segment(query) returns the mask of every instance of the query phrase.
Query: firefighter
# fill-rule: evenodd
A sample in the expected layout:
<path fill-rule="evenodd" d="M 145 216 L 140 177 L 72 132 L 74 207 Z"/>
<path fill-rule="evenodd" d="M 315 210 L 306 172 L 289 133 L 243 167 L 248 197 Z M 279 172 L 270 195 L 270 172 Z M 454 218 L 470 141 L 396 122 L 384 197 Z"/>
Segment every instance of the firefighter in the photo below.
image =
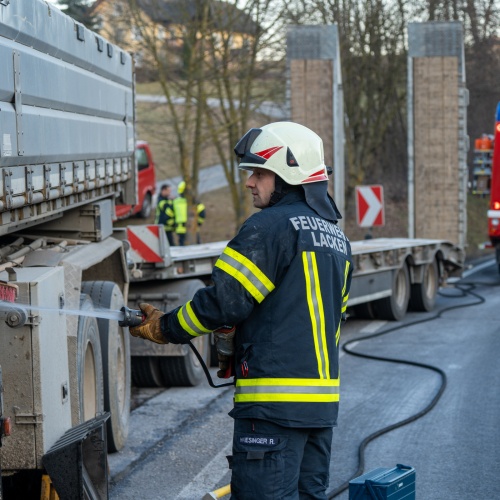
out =
<path fill-rule="evenodd" d="M 201 227 L 205 221 L 206 217 L 206 209 L 205 205 L 201 202 L 200 202 L 196 204 L 197 218 L 196 240 L 197 244 L 201 244 L 201 237 L 200 233 Z"/>
<path fill-rule="evenodd" d="M 132 335 L 160 343 L 183 343 L 213 331 L 219 353 L 219 376 L 235 375 L 234 406 L 230 413 L 234 420 L 231 491 L 233 499 L 326 499 L 333 427 L 337 420 L 339 395 L 339 345 L 340 327 L 346 308 L 352 273 L 350 243 L 336 223 L 341 217 L 327 190 L 328 171 L 325 165 L 322 140 L 313 131 L 297 123 L 279 122 L 248 131 L 234 148 L 241 168 L 252 172 L 245 185 L 251 190 L 254 206 L 262 210 L 251 216 L 227 246 L 216 263 L 212 275 L 213 285 L 198 291 L 189 302 L 165 314 L 147 303 L 140 306 L 146 317 L 141 325 L 130 330 Z"/>
<path fill-rule="evenodd" d="M 174 244 L 174 240 L 173 236 L 175 219 L 173 205 L 173 201 L 170 195 L 171 191 L 171 187 L 168 183 L 161 186 L 161 189 L 156 208 L 155 219 L 155 224 L 163 225 L 169 243 L 172 247 Z"/>
<path fill-rule="evenodd" d="M 173 204 L 173 208 L 175 216 L 175 231 L 178 238 L 178 242 L 180 246 L 184 246 L 186 237 L 188 217 L 188 203 L 185 194 L 186 185 L 185 181 L 181 181 L 177 188 L 177 192 L 178 196 L 174 199 Z"/>

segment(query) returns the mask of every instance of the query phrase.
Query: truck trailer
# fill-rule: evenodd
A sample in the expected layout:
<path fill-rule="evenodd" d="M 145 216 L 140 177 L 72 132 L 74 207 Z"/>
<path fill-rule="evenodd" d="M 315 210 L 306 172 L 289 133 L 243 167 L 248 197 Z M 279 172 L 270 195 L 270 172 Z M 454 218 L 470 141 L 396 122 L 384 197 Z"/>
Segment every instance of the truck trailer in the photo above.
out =
<path fill-rule="evenodd" d="M 55 489 L 61 498 L 107 498 L 107 453 L 120 450 L 126 442 L 130 409 L 131 357 L 128 329 L 120 327 L 115 312 L 139 295 L 132 282 L 144 274 L 128 257 L 130 245 L 112 225 L 116 217 L 115 206 L 137 207 L 138 160 L 135 151 L 145 149 L 135 138 L 134 71 L 132 56 L 42 0 L 0 1 L 0 55 L 3 65 L 0 74 L 0 365 L 2 372 L 0 416 L 0 463 L 4 498 L 37 498 Z M 201 380 L 202 368 L 185 349 L 174 347 L 146 358 L 139 353 L 134 373 L 139 382 L 152 384 L 151 373 L 161 385 L 195 385 Z M 191 252 L 189 261 L 173 259 L 165 244 L 151 280 L 165 279 L 164 267 L 177 269 L 163 288 L 158 282 L 155 291 L 162 305 L 169 308 L 204 284 L 191 269 L 212 261 L 221 249 L 201 250 L 199 258 Z M 208 363 L 209 343 L 198 345 Z"/>

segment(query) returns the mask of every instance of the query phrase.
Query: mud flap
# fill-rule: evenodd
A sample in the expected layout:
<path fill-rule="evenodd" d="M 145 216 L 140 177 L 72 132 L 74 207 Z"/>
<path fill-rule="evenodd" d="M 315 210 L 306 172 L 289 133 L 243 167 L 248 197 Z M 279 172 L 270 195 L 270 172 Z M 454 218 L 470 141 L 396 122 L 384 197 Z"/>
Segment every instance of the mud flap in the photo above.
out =
<path fill-rule="evenodd" d="M 111 414 L 107 412 L 67 431 L 42 458 L 42 462 L 61 500 L 108 500 L 108 478 L 106 422 Z"/>

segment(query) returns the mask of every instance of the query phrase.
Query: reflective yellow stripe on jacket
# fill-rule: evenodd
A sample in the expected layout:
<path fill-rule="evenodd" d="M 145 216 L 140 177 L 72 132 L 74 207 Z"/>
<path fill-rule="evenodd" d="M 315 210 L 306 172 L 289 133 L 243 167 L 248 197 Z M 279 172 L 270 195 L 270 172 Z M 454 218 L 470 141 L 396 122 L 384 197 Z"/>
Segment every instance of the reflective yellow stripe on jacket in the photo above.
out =
<path fill-rule="evenodd" d="M 243 255 L 230 247 L 226 247 L 224 251 L 215 264 L 215 266 L 219 268 L 237 280 L 245 289 L 257 302 L 261 303 L 264 299 L 275 287 L 269 279 L 253 262 Z"/>
<path fill-rule="evenodd" d="M 313 402 L 330 403 L 339 401 L 339 379 L 324 379 L 266 378 L 260 379 L 238 379 L 236 383 L 235 396 L 235 402 L 245 403 L 246 402 Z"/>
<path fill-rule="evenodd" d="M 343 296 L 341 312 L 342 314 L 346 312 L 347 307 L 347 303 L 349 295 L 350 294 L 346 293 L 347 280 L 350 267 L 350 263 L 351 262 L 347 261 L 345 266 L 344 275 L 344 283 L 342 291 L 342 298 Z M 340 320 L 336 333 L 336 345 L 338 346 L 340 339 L 340 330 L 341 322 Z"/>
<path fill-rule="evenodd" d="M 318 371 L 320 379 L 330 379 L 330 365 L 326 337 L 324 310 L 317 264 L 316 259 L 316 254 L 313 252 L 302 252 L 304 272 L 306 285 L 306 293 L 312 328 L 313 337 L 318 366 Z"/>
<path fill-rule="evenodd" d="M 183 306 L 178 310 L 177 315 L 180 324 L 184 330 L 193 336 L 197 336 L 209 333 L 211 330 L 205 328 L 201 323 L 195 314 L 191 305 L 192 301 L 190 300 Z"/>
<path fill-rule="evenodd" d="M 347 260 L 344 272 L 344 283 L 342 291 L 342 294 L 343 300 L 341 312 L 343 313 L 346 311 L 347 307 L 347 303 L 349 295 L 348 293 L 346 294 L 347 279 L 350 267 L 350 262 L 348 261 Z"/>

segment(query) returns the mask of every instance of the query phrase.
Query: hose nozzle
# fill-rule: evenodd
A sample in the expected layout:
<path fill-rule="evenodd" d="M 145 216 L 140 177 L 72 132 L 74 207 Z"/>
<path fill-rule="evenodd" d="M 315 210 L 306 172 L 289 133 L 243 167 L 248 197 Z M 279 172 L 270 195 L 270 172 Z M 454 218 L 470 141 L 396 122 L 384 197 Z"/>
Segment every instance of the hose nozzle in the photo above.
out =
<path fill-rule="evenodd" d="M 123 306 L 120 310 L 123 314 L 123 319 L 118 322 L 121 327 L 132 327 L 139 326 L 146 318 L 143 312 L 139 309 L 131 309 L 125 306 Z"/>

